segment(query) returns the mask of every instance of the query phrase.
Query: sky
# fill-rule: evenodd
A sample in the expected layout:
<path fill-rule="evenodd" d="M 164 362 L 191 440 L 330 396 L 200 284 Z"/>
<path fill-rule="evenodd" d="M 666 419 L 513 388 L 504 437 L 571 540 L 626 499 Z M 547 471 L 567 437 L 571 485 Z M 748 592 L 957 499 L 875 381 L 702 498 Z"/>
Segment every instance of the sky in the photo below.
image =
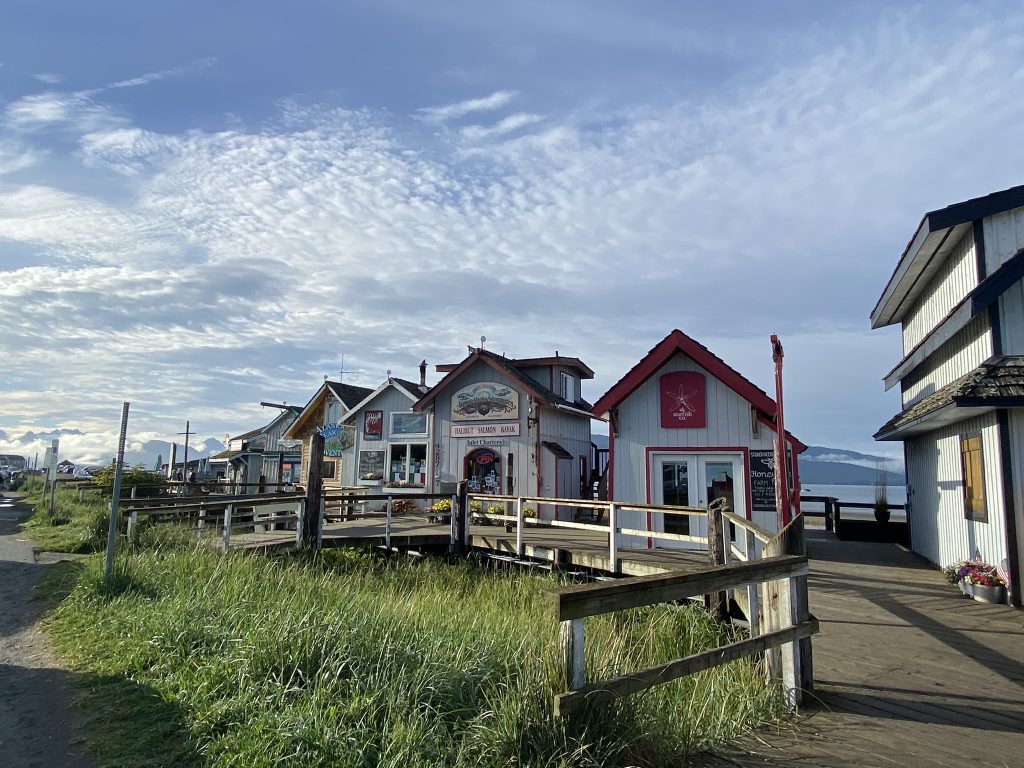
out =
<path fill-rule="evenodd" d="M 457 362 L 486 335 L 486 348 L 513 357 L 578 356 L 597 373 L 583 392 L 593 402 L 674 327 L 694 337 L 762 388 L 774 392 L 770 333 L 784 341 L 787 426 L 806 443 L 897 455 L 901 444 L 874 443 L 870 437 L 900 406 L 880 380 L 902 355 L 898 329 L 869 330 L 868 316 L 924 212 L 1024 182 L 1024 7 L 999 2 L 557 2 L 200 2 L 150 3 L 7 0 L 0 10 L 0 452 L 41 453 L 45 442 L 22 435 L 67 428 L 61 458 L 95 462 L 115 453 L 121 402 L 130 400 L 129 440 L 173 439 L 189 420 L 197 442 L 254 429 L 275 416 L 260 400 L 305 404 L 327 376 L 375 388 L 391 372 L 416 379 L 416 365 Z"/>

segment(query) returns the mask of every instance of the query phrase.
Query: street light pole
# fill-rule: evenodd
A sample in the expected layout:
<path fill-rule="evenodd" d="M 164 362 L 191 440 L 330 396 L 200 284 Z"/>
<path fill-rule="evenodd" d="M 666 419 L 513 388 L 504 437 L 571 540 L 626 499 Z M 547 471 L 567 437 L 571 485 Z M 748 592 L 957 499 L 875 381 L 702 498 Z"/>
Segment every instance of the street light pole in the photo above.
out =
<path fill-rule="evenodd" d="M 186 420 L 186 429 L 184 433 L 176 433 L 180 435 L 184 434 L 184 455 L 182 476 L 183 480 L 187 480 L 188 474 L 188 440 L 190 433 L 190 421 Z"/>

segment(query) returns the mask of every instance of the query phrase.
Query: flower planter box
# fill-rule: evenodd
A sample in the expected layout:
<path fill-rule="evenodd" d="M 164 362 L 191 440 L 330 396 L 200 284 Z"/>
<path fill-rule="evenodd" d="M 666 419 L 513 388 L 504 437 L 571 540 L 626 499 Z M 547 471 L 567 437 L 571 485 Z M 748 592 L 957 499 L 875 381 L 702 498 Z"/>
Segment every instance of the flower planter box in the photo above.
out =
<path fill-rule="evenodd" d="M 1006 604 L 1006 588 L 1002 586 L 986 586 L 978 584 L 970 585 L 972 597 L 977 601 L 992 604 Z"/>

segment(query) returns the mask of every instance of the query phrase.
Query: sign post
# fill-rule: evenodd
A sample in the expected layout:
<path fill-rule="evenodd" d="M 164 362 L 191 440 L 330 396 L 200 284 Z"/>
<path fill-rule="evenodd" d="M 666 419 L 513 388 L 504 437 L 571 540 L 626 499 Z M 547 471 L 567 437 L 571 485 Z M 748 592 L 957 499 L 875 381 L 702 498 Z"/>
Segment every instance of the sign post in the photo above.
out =
<path fill-rule="evenodd" d="M 772 346 L 775 371 L 777 422 L 777 436 L 776 459 L 778 470 L 776 474 L 777 500 L 780 522 L 779 529 L 784 528 L 791 520 L 791 497 L 789 479 L 789 467 L 783 409 L 783 381 L 782 377 L 783 361 L 783 346 L 777 335 L 772 334 L 770 338 Z"/>
<path fill-rule="evenodd" d="M 58 462 L 59 439 L 52 439 L 49 451 L 49 460 L 47 468 L 47 475 L 50 486 L 49 505 L 49 515 L 52 519 L 55 513 L 55 490 L 57 478 Z"/>
<path fill-rule="evenodd" d="M 104 582 L 109 582 L 112 572 L 112 567 L 118 529 L 118 520 L 119 506 L 128 416 L 130 403 L 126 401 L 123 403 L 117 456 L 115 464 L 115 471 L 110 508 L 106 556 L 104 572 Z"/>

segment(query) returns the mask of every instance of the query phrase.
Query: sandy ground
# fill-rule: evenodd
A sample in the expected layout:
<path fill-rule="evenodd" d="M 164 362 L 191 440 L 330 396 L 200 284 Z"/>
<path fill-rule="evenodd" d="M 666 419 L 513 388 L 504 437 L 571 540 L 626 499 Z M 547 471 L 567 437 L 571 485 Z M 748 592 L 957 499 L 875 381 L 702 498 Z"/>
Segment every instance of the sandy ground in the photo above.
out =
<path fill-rule="evenodd" d="M 47 637 L 37 626 L 42 607 L 34 597 L 33 588 L 45 566 L 37 563 L 31 544 L 18 530 L 17 522 L 26 516 L 27 510 L 14 506 L 13 500 L 0 494 L 0 764 L 5 768 L 92 768 L 93 764 L 86 756 L 81 740 L 81 718 L 70 706 L 75 695 L 71 673 L 61 667 L 51 651 Z"/>

